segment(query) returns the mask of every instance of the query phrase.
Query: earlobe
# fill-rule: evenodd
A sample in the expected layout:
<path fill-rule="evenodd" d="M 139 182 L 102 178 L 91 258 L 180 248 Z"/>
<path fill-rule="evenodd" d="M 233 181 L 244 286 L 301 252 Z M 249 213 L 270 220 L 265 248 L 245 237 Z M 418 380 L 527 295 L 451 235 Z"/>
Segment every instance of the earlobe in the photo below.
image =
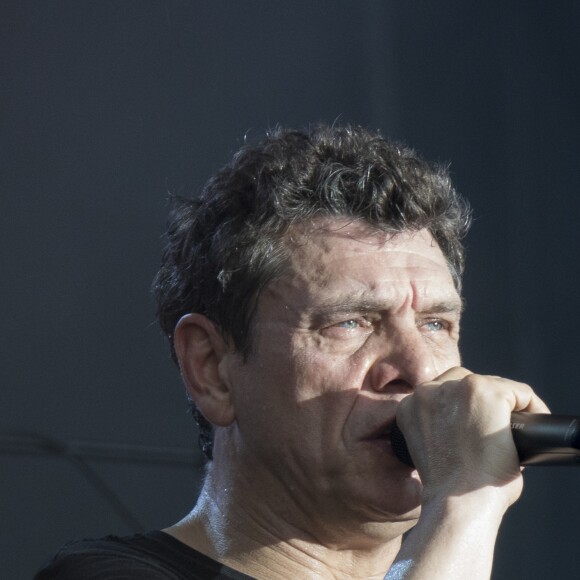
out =
<path fill-rule="evenodd" d="M 234 421 L 235 417 L 229 383 L 221 375 L 219 367 L 222 360 L 229 352 L 228 345 L 214 323 L 205 316 L 195 313 L 190 313 L 183 316 L 176 326 L 174 333 L 174 344 L 182 375 L 185 385 L 190 396 L 206 419 L 216 426 L 228 426 Z"/>

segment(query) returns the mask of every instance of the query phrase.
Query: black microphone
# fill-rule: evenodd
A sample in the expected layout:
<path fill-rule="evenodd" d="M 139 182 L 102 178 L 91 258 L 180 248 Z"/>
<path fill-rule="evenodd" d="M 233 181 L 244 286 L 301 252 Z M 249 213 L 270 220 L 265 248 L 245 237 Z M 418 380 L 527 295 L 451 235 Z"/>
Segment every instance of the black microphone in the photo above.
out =
<path fill-rule="evenodd" d="M 515 446 L 522 466 L 537 465 L 580 465 L 580 416 L 568 416 L 515 412 L 511 416 L 511 430 Z M 391 441 L 393 450 L 398 459 L 404 464 L 414 467 L 406 442 L 402 433 L 395 422 L 391 432 Z"/>

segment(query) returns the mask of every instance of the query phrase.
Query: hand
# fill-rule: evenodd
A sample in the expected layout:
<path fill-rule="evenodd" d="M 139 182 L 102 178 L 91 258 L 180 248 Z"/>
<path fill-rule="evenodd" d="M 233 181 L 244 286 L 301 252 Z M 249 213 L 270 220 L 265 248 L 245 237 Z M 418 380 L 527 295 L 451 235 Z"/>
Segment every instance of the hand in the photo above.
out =
<path fill-rule="evenodd" d="M 548 413 L 548 408 L 528 385 L 498 377 L 478 375 L 458 366 L 446 372 L 433 381 L 418 386 L 413 394 L 402 401 L 397 412 L 397 422 L 405 436 L 410 452 L 423 484 L 423 503 L 435 497 L 462 495 L 478 489 L 489 488 L 501 489 L 506 508 L 520 496 L 522 487 L 521 471 L 511 432 L 510 419 L 512 411 Z"/>

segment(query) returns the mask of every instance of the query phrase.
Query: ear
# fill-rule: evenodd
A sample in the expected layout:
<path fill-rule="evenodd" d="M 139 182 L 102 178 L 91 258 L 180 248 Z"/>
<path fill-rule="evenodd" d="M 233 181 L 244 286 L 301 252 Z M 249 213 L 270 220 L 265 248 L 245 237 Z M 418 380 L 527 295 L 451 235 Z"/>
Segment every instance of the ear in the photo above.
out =
<path fill-rule="evenodd" d="M 213 322 L 203 315 L 195 313 L 190 313 L 183 316 L 179 321 L 174 332 L 174 345 L 184 382 L 190 396 L 206 419 L 211 423 L 217 426 L 228 426 L 234 421 L 235 417 L 229 385 L 220 372 L 219 366 L 223 357 L 230 352 L 227 344 Z"/>

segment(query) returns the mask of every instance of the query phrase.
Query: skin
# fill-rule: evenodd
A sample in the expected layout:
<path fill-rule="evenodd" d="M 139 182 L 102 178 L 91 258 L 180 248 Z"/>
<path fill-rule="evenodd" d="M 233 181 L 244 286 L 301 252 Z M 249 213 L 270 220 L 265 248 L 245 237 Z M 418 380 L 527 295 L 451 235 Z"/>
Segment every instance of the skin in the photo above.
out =
<path fill-rule="evenodd" d="M 495 377 L 481 377 L 461 368 L 458 349 L 461 303 L 443 255 L 427 230 L 386 236 L 364 224 L 333 219 L 294 228 L 289 237 L 290 262 L 284 273 L 266 287 L 259 298 L 253 353 L 245 363 L 206 317 L 189 313 L 178 324 L 174 339 L 186 387 L 206 417 L 216 426 L 214 453 L 199 501 L 191 514 L 166 532 L 211 557 L 257 578 L 383 578 L 391 566 L 390 578 L 436 578 L 489 577 L 496 533 L 504 511 L 521 493 L 521 476 L 508 425 L 511 410 L 548 411 L 528 386 Z M 407 438 L 418 472 L 400 463 L 393 454 L 388 434 L 395 417 Z M 416 527 L 401 550 L 401 534 Z"/>

